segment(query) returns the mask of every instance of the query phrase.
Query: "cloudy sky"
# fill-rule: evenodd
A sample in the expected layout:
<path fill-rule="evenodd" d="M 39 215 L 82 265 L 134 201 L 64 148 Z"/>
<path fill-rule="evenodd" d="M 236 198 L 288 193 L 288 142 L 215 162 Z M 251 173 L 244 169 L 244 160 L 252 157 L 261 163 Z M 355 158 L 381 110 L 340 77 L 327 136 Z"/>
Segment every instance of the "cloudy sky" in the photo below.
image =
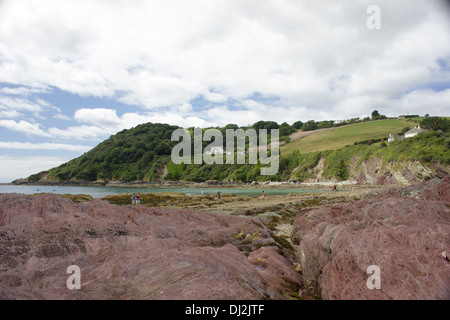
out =
<path fill-rule="evenodd" d="M 187 127 L 194 126 L 206 127 L 233 123 L 245 125 L 261 120 L 293 123 L 298 120 L 334 120 L 368 116 L 374 108 L 387 115 L 411 114 L 450 115 L 450 8 L 445 1 L 423 0 L 189 0 L 142 1 L 138 0 L 0 0 L 0 182 L 8 182 L 55 166 L 80 155 L 118 131 L 147 122 L 163 122 Z M 366 9 L 375 4 L 380 10 L 379 21 L 374 11 Z M 377 20 L 380 29 L 368 28 Z"/>

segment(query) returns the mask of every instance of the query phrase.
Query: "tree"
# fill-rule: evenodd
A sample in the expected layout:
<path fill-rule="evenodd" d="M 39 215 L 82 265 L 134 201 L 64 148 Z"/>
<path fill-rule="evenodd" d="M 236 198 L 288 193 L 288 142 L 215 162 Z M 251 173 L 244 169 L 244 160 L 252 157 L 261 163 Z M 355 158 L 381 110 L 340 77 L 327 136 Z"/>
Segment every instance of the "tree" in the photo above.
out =
<path fill-rule="evenodd" d="M 304 125 L 303 124 L 302 131 L 309 131 L 318 129 L 318 125 L 317 124 L 314 120 L 309 120 L 311 121 L 307 121 Z"/>
<path fill-rule="evenodd" d="M 262 129 L 267 129 L 267 133 L 269 134 L 273 133 L 270 131 L 273 129 L 279 129 L 279 126 L 277 122 L 271 121 L 258 121 L 252 125 L 252 128 L 256 130 L 258 137 L 259 135 L 259 131 Z"/>
<path fill-rule="evenodd" d="M 279 126 L 277 122 L 271 121 L 266 121 L 264 127 L 264 129 L 267 129 L 269 133 L 271 131 L 269 130 L 275 129 L 279 129 Z"/>
<path fill-rule="evenodd" d="M 378 110 L 374 110 L 371 115 L 372 119 L 374 120 L 381 115 L 379 114 Z"/>
<path fill-rule="evenodd" d="M 303 126 L 303 122 L 301 121 L 297 121 L 293 123 L 293 127 L 296 129 L 301 129 Z"/>
<path fill-rule="evenodd" d="M 286 136 L 290 134 L 295 131 L 292 126 L 291 127 L 288 123 L 284 122 L 279 126 L 279 130 L 280 136 Z"/>
<path fill-rule="evenodd" d="M 235 130 L 239 129 L 239 126 L 236 124 L 228 124 L 223 128 L 226 129 L 231 129 Z"/>
<path fill-rule="evenodd" d="M 76 175 L 76 179 L 86 181 L 95 181 L 97 178 L 97 172 L 96 168 L 90 167 L 91 168 L 87 168 L 80 172 Z"/>
<path fill-rule="evenodd" d="M 264 128 L 265 122 L 261 120 L 262 121 L 259 121 L 253 124 L 252 127 L 254 129 L 257 131 L 259 131 L 259 130 Z"/>
<path fill-rule="evenodd" d="M 325 128 L 329 128 L 334 126 L 334 121 L 321 121 L 317 123 L 317 127 L 320 129 Z"/>
<path fill-rule="evenodd" d="M 450 120 L 440 117 L 429 117 L 424 119 L 420 122 L 420 126 L 425 129 L 429 129 L 437 131 L 437 130 L 441 130 L 445 132 L 449 130 L 450 128 Z"/>
<path fill-rule="evenodd" d="M 158 155 L 160 156 L 165 155 L 170 155 L 171 153 L 171 147 L 169 142 L 164 140 L 160 141 L 155 147 L 154 152 Z"/>

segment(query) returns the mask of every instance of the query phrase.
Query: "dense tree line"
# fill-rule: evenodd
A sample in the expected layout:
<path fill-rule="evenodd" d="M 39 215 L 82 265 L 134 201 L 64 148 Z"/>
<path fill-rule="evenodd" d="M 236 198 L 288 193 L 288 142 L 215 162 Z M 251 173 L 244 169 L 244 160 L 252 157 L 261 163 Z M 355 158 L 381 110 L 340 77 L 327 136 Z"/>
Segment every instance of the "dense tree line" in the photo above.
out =
<path fill-rule="evenodd" d="M 449 131 L 450 127 L 450 120 L 446 118 L 440 117 L 426 117 L 426 118 L 422 120 L 420 124 L 422 128 L 427 129 L 435 130 L 436 131 L 441 130 L 445 132 Z"/>

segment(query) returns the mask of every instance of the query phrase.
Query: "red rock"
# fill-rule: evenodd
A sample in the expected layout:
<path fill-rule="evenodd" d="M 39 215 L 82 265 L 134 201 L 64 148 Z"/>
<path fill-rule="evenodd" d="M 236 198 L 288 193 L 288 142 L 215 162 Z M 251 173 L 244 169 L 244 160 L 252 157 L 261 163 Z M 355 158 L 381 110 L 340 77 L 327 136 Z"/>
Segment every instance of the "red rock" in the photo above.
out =
<path fill-rule="evenodd" d="M 193 211 L 152 209 L 143 206 L 133 207 L 112 205 L 102 199 L 80 204 L 56 195 L 41 195 L 32 197 L 15 194 L 2 194 L 0 200 L 0 299 L 261 299 L 266 298 L 285 299 L 285 292 L 290 293 L 289 288 L 275 286 L 277 278 L 285 277 L 294 282 L 299 280 L 294 273 L 288 273 L 289 266 L 286 261 L 282 262 L 283 269 L 273 268 L 270 275 L 272 282 L 266 282 L 267 278 L 246 256 L 262 246 L 277 246 L 268 231 L 256 217 L 238 217 Z M 77 265 L 81 271 L 81 290 L 69 290 L 65 284 L 69 276 L 66 272 L 69 265 Z M 272 252 L 269 259 L 284 259 Z"/>
<path fill-rule="evenodd" d="M 248 258 L 251 263 L 258 266 L 257 271 L 263 278 L 268 285 L 267 291 L 271 299 L 275 299 L 281 295 L 283 295 L 287 298 L 292 297 L 298 294 L 298 289 L 303 287 L 303 278 L 296 270 L 292 268 L 292 264 L 282 257 L 275 251 L 271 248 L 263 247 L 251 253 Z M 289 294 L 289 290 L 293 291 Z"/>
<path fill-rule="evenodd" d="M 324 207 L 307 212 L 297 217 L 293 232 L 293 238 L 299 242 L 298 256 L 302 267 L 305 286 L 311 293 L 320 295 L 324 299 L 450 299 L 450 263 L 441 257 L 441 252 L 450 250 L 450 216 L 445 202 L 436 200 L 445 200 L 448 194 L 448 178 L 429 193 L 425 192 L 425 198 L 433 201 L 403 197 L 380 197 L 358 201 L 351 203 Z M 366 283 L 369 276 L 366 272 L 369 265 L 378 265 L 381 271 L 381 290 L 367 288 Z"/>
<path fill-rule="evenodd" d="M 435 185 L 427 189 L 423 190 L 422 195 L 424 199 L 434 201 L 441 201 L 448 205 L 450 205 L 450 176 L 448 176 L 443 179 L 441 183 Z"/>

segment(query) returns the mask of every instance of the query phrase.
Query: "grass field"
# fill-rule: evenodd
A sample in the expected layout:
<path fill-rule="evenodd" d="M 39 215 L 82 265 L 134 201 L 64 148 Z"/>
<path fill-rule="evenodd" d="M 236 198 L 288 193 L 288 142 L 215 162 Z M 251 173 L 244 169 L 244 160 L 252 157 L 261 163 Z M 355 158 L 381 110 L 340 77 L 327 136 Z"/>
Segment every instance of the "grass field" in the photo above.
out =
<path fill-rule="evenodd" d="M 354 143 L 360 141 L 383 138 L 388 137 L 390 133 L 397 134 L 405 127 L 414 127 L 418 123 L 404 119 L 386 119 L 388 120 L 369 121 L 335 128 L 335 129 L 311 135 L 291 142 L 280 147 L 281 154 L 284 155 L 291 153 L 295 150 L 297 150 L 301 153 L 308 153 L 312 152 L 337 149 Z"/>

